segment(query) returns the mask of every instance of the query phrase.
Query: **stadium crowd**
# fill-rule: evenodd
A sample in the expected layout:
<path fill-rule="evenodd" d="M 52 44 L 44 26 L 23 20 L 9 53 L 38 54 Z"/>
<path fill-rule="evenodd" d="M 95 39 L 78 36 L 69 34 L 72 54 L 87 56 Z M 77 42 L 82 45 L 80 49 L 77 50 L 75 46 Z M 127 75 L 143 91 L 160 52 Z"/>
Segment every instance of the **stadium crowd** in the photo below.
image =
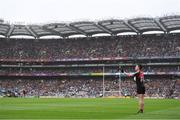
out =
<path fill-rule="evenodd" d="M 29 80 L 17 79 L 11 80 L 5 79 L 7 80 L 0 80 L 0 90 L 1 94 L 4 93 L 8 94 L 13 93 L 14 96 L 22 97 L 27 96 L 25 97 L 40 96 L 46 96 L 67 97 L 101 97 L 103 93 L 102 92 L 103 88 L 102 79 L 100 78 L 90 78 L 82 79 L 78 78 L 80 79 L 59 79 L 47 80 L 43 79 Z M 177 80 L 164 78 L 162 79 L 150 79 L 152 80 L 147 79 L 145 80 L 146 92 L 146 97 L 167 98 L 180 98 L 180 80 L 176 79 Z M 122 79 L 121 83 L 120 95 L 123 96 L 130 96 L 135 97 L 136 95 L 136 87 L 135 83 L 132 79 L 128 79 L 124 78 L 126 79 Z M 106 78 L 104 84 L 105 82 L 105 96 L 118 96 L 119 94 L 119 86 L 118 77 L 117 79 L 111 78 Z"/>
<path fill-rule="evenodd" d="M 169 36 L 163 35 L 159 36 L 151 35 L 153 36 L 148 35 L 148 36 L 145 35 L 140 37 L 136 35 L 137 36 L 122 36 L 100 37 L 85 38 L 57 39 L 52 40 L 44 39 L 33 40 L 19 39 L 12 39 L 8 40 L 4 38 L 1 38 L 0 51 L 0 58 L 3 59 L 39 59 L 51 59 L 49 60 L 68 58 L 87 58 L 110 57 L 153 57 L 158 56 L 162 57 L 167 56 L 180 56 L 180 41 L 178 36 Z"/>
<path fill-rule="evenodd" d="M 167 57 L 165 56 L 180 57 L 180 41 L 178 36 L 169 35 L 147 35 L 139 36 L 135 36 L 119 36 L 83 38 L 61 39 L 38 39 L 34 40 L 28 39 L 13 39 L 1 38 L 0 51 L 0 59 L 48 59 L 48 60 L 77 58 L 88 58 L 111 57 Z M 46 96 L 69 97 L 101 97 L 103 93 L 102 79 L 93 78 L 77 79 L 70 79 L 50 79 L 49 80 L 43 79 L 0 79 L 0 95 L 13 96 L 23 97 L 24 96 L 28 97 L 35 96 Z M 155 79 L 151 79 L 146 79 L 146 96 L 149 97 L 177 98 L 180 98 L 180 79 L 171 79 L 165 78 Z M 59 69 L 29 68 L 10 68 L 0 68 L 0 74 L 26 73 L 30 74 L 39 73 L 49 74 L 64 73 L 75 73 L 102 72 L 102 68 L 86 68 L 68 69 L 63 68 Z M 136 85 L 132 79 L 127 79 L 122 80 L 121 85 L 122 86 L 119 93 L 119 87 L 118 78 L 105 78 L 105 95 L 109 96 L 114 95 L 132 96 L 136 96 Z M 144 67 L 144 72 L 175 72 L 180 70 L 179 66 L 157 67 Z M 105 72 L 117 72 L 117 68 L 109 68 L 111 67 L 105 69 Z M 124 68 L 128 72 L 134 71 L 134 67 Z"/>

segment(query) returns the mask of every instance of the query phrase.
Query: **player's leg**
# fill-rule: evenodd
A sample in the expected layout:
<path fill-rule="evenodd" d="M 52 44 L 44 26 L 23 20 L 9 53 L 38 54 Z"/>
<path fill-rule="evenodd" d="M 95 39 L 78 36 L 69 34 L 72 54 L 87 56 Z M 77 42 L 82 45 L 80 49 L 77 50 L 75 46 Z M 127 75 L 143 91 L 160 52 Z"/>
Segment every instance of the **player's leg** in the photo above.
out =
<path fill-rule="evenodd" d="M 139 107 L 139 109 L 138 113 L 143 113 L 144 107 L 144 94 L 138 94 Z"/>
<path fill-rule="evenodd" d="M 140 107 L 142 108 L 140 108 L 142 111 L 143 113 L 144 109 L 144 94 L 141 94 L 141 100 Z"/>
<path fill-rule="evenodd" d="M 139 111 L 136 113 L 140 113 L 141 111 L 141 94 L 136 95 L 138 96 L 138 105 Z"/>
<path fill-rule="evenodd" d="M 138 94 L 138 103 L 139 107 L 138 107 L 140 111 L 141 107 L 141 94 Z"/>

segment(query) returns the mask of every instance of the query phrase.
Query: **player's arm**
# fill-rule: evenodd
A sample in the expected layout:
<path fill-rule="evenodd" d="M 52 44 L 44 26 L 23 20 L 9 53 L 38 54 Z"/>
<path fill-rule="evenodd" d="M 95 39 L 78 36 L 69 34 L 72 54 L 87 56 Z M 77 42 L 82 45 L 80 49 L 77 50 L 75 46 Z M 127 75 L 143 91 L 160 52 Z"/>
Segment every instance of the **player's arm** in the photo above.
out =
<path fill-rule="evenodd" d="M 135 76 L 136 73 L 128 73 L 124 71 L 125 70 L 121 68 L 120 70 L 122 75 L 127 77 L 131 77 Z"/>
<path fill-rule="evenodd" d="M 135 73 L 126 73 L 124 70 L 123 72 L 124 76 L 128 77 L 132 77 L 136 76 L 137 72 Z"/>
<path fill-rule="evenodd" d="M 134 76 L 134 74 L 128 73 L 125 72 L 124 74 L 128 77 L 130 77 Z"/>

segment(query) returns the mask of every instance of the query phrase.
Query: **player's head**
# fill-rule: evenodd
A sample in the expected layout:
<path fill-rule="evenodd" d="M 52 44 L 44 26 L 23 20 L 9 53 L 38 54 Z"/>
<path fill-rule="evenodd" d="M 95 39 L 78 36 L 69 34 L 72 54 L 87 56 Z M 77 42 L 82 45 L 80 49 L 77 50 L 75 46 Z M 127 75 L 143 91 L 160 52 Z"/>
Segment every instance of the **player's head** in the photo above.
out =
<path fill-rule="evenodd" d="M 139 64 L 135 66 L 135 71 L 139 71 L 142 70 L 142 65 Z"/>

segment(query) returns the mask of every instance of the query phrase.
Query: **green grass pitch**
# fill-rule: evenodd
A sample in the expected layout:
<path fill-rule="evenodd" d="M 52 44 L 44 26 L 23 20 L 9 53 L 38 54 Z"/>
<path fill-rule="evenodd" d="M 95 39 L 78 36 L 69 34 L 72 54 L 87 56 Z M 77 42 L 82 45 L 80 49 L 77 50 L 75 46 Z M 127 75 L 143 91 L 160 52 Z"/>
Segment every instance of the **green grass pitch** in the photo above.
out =
<path fill-rule="evenodd" d="M 137 99 L 129 99 L 107 98 L 78 98 L 45 98 L 0 98 L 0 119 L 56 119 L 141 119 L 180 119 L 180 100 L 168 99 L 145 99 L 145 112 L 142 114 L 136 114 L 137 110 L 138 103 Z"/>

